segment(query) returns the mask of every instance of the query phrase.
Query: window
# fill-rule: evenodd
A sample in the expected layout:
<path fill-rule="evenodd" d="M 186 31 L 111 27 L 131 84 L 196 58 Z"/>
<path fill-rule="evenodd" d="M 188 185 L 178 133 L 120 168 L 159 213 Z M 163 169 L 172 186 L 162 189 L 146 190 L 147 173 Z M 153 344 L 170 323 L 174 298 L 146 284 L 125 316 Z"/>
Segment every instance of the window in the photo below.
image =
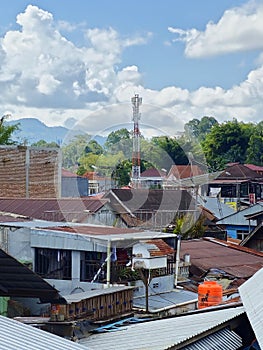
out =
<path fill-rule="evenodd" d="M 96 282 L 100 282 L 105 280 L 106 278 L 106 267 L 105 263 L 107 254 L 102 252 L 96 252 L 91 251 L 87 252 L 82 252 L 81 255 L 81 263 L 80 280 L 83 281 L 92 281 L 95 276 L 96 276 Z"/>
<path fill-rule="evenodd" d="M 71 261 L 72 263 L 71 255 L 71 251 L 67 250 L 62 250 L 43 248 L 35 248 L 35 272 L 44 278 L 55 279 L 71 279 Z"/>

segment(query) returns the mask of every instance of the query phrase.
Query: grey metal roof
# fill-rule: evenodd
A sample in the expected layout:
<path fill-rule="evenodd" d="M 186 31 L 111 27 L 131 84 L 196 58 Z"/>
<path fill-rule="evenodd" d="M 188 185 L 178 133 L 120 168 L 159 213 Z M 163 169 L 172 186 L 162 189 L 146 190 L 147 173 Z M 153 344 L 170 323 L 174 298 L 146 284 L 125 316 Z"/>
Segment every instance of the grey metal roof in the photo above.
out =
<path fill-rule="evenodd" d="M 55 350 L 79 350 L 84 349 L 88 350 L 89 348 L 73 342 L 64 338 L 57 336 L 46 331 L 44 331 L 34 327 L 0 315 L 0 350 L 46 350 L 50 349 Z"/>
<path fill-rule="evenodd" d="M 254 205 L 247 208 L 234 213 L 226 217 L 221 220 L 217 221 L 217 224 L 230 225 L 241 225 L 248 226 L 249 224 L 249 220 L 244 216 L 246 215 L 258 212 L 262 210 L 263 206 L 263 204 L 258 203 Z M 255 220 L 251 220 L 250 223 L 251 226 L 256 226 L 257 224 Z"/>
<path fill-rule="evenodd" d="M 252 277 L 247 281 L 239 287 L 239 291 L 245 310 L 257 339 L 260 346 L 263 350 L 263 321 L 262 323 L 263 317 L 263 267 Z"/>
<path fill-rule="evenodd" d="M 141 323 L 128 326 L 117 331 L 100 334 L 95 334 L 85 339 L 80 340 L 80 343 L 87 346 L 90 350 L 121 350 L 125 349 L 134 350 L 165 350 L 171 347 L 179 344 L 191 338 L 201 334 L 234 318 L 241 315 L 245 312 L 243 307 L 239 307 L 235 308 L 232 308 L 177 317 L 158 320 Z"/>
<path fill-rule="evenodd" d="M 163 293 L 155 294 L 149 296 L 148 299 L 149 310 L 152 312 L 156 312 L 161 310 L 165 308 L 165 309 L 174 307 L 177 305 L 188 303 L 193 302 L 191 303 L 197 302 L 198 298 L 197 294 L 196 293 L 184 290 L 176 289 L 178 290 L 175 290 Z M 145 307 L 145 298 L 144 296 L 142 297 L 134 298 L 133 303 L 133 307 L 144 309 Z"/>
<path fill-rule="evenodd" d="M 134 289 L 134 287 L 126 286 L 112 286 L 112 287 L 100 289 L 93 290 L 80 293 L 76 293 L 68 295 L 63 296 L 63 297 L 68 304 L 79 302 L 85 299 L 89 299 L 95 296 L 106 295 L 119 292 L 121 291 L 130 290 Z"/>
<path fill-rule="evenodd" d="M 221 203 L 218 198 L 210 197 L 205 197 L 203 202 L 202 205 L 209 210 L 219 219 L 226 217 L 235 213 L 234 209 L 232 208 L 228 205 L 224 203 Z"/>
<path fill-rule="evenodd" d="M 216 332 L 211 334 L 202 339 L 182 348 L 181 350 L 220 350 L 224 349 L 225 350 L 234 350 L 239 349 L 243 345 L 241 337 L 233 331 L 232 332 L 229 328 L 225 328 Z"/>

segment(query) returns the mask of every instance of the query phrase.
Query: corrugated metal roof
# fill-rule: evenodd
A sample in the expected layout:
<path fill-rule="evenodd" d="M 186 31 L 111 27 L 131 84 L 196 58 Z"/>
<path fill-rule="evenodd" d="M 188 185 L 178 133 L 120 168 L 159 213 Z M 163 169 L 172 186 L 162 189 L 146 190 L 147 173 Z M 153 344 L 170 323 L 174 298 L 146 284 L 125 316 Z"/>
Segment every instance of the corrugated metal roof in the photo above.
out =
<path fill-rule="evenodd" d="M 261 349 L 263 349 L 263 269 L 260 269 L 256 274 L 243 284 L 239 287 L 239 291 L 245 310 L 257 339 Z"/>
<path fill-rule="evenodd" d="M 178 289 L 178 290 L 171 291 L 163 293 L 149 295 L 148 300 L 149 310 L 152 312 L 156 312 L 159 310 L 166 308 L 175 307 L 176 305 L 193 302 L 192 303 L 198 302 L 197 301 L 198 297 L 197 293 L 192 292 Z M 141 297 L 134 298 L 133 302 L 133 306 L 137 308 L 144 309 L 145 309 L 145 296 Z"/>
<path fill-rule="evenodd" d="M 101 241 L 106 241 L 123 243 L 126 248 L 129 243 L 136 241 L 143 240 L 160 239 L 174 237 L 174 234 L 157 231 L 148 231 L 129 229 L 124 228 L 89 225 L 81 226 L 75 225 L 77 226 L 61 226 L 47 227 L 46 230 L 49 231 L 55 231 L 69 233 L 73 233 L 80 234 L 87 237 L 91 240 Z M 120 245 L 117 246 L 120 247 Z"/>
<path fill-rule="evenodd" d="M 174 249 L 172 248 L 165 242 L 161 239 L 156 239 L 152 240 L 149 240 L 145 242 L 148 245 L 153 245 L 153 247 L 147 246 L 148 251 L 149 249 L 150 255 L 151 256 L 161 256 L 170 255 L 174 254 Z"/>
<path fill-rule="evenodd" d="M 32 218 L 41 220 L 60 221 L 71 221 L 74 219 L 81 223 L 87 217 L 88 213 L 94 213 L 104 206 L 107 202 L 107 200 L 90 198 L 78 198 L 46 199 L 37 199 L 15 198 L 17 199 L 0 198 L 0 211 L 17 214 L 23 215 Z"/>
<path fill-rule="evenodd" d="M 146 322 L 132 325 L 122 328 L 118 331 L 92 335 L 86 339 L 80 340 L 80 344 L 87 345 L 90 350 L 100 349 L 101 350 L 121 350 L 125 349 L 134 350 L 165 350 L 214 328 L 244 313 L 244 307 L 238 307 L 236 308 L 232 308 L 202 313 Z"/>
<path fill-rule="evenodd" d="M 230 215 L 226 217 L 221 220 L 217 221 L 217 224 L 230 225 L 242 225 L 247 226 L 249 225 L 249 221 L 246 217 L 246 215 L 256 213 L 262 210 L 263 208 L 263 204 L 257 203 L 257 204 L 233 213 Z M 251 226 L 255 226 L 257 225 L 256 220 L 251 220 L 250 223 Z"/>
<path fill-rule="evenodd" d="M 232 331 L 228 328 L 225 328 L 208 336 L 192 344 L 182 348 L 181 350 L 220 350 L 224 349 L 225 350 L 234 350 L 239 349 L 243 345 L 242 340 L 242 339 L 239 335 Z"/>
<path fill-rule="evenodd" d="M 205 239 L 183 240 L 182 239 L 180 253 L 182 260 L 185 254 L 190 254 L 192 267 L 196 267 L 204 273 L 208 271 L 212 268 L 216 268 L 224 271 L 238 278 L 249 278 L 263 266 L 263 254 L 259 252 L 233 244 L 210 238 Z"/>
<path fill-rule="evenodd" d="M 207 197 L 206 197 L 204 202 L 202 205 L 209 210 L 219 219 L 221 219 L 227 216 L 231 215 L 235 213 L 234 209 L 224 203 L 222 203 L 217 199 L 219 198 Z"/>
<path fill-rule="evenodd" d="M 46 350 L 50 349 L 55 350 L 79 350 L 84 349 L 88 350 L 89 348 L 73 342 L 64 338 L 55 335 L 50 333 L 14 320 L 0 315 L 0 350 Z"/>
<path fill-rule="evenodd" d="M 177 211 L 178 210 L 194 210 L 195 208 L 194 201 L 191 195 L 185 190 L 169 190 L 139 189 L 113 189 L 104 197 L 110 199 L 110 205 L 119 213 L 125 213 L 130 212 L 134 213 L 140 211 L 171 210 Z M 118 202 L 116 199 L 117 196 Z"/>
<path fill-rule="evenodd" d="M 68 295 L 63 296 L 63 297 L 67 303 L 68 304 L 79 302 L 85 299 L 89 299 L 94 297 L 96 296 L 113 294 L 121 291 L 130 290 L 134 289 L 134 287 L 128 286 L 111 286 L 113 287 L 99 289 L 87 291 L 86 292 L 76 293 Z"/>

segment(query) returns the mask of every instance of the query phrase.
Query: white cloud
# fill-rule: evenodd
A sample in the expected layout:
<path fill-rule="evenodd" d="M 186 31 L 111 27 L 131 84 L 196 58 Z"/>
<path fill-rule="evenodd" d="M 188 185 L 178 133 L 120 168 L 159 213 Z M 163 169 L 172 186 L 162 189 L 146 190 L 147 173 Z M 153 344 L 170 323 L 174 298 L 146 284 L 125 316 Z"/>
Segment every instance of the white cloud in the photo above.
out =
<path fill-rule="evenodd" d="M 120 68 L 124 51 L 128 46 L 146 44 L 151 37 L 151 33 L 124 38 L 113 28 L 104 29 L 96 28 L 86 28 L 84 44 L 80 47 L 64 37 L 59 30 L 75 30 L 68 24 L 56 23 L 51 13 L 30 5 L 16 17 L 21 30 L 8 31 L 0 41 L 0 105 L 2 113 L 8 111 L 17 119 L 23 117 L 35 117 L 50 125 L 62 125 L 66 120 L 77 121 L 90 132 L 97 132 L 132 121 L 131 97 L 138 92 L 143 99 L 141 123 L 147 125 L 148 135 L 150 127 L 168 134 L 173 134 L 183 129 L 184 122 L 207 115 L 213 116 L 219 121 L 225 121 L 234 117 L 244 121 L 262 121 L 263 67 L 263 55 L 258 58 L 258 67 L 251 71 L 243 82 L 228 90 L 218 87 L 211 88 L 203 87 L 191 92 L 176 86 L 169 86 L 159 90 L 143 87 L 143 73 L 140 68 L 132 62 L 127 66 Z M 262 7 L 244 8 L 227 10 L 217 24 L 209 23 L 203 33 L 195 29 L 188 31 L 180 29 L 169 29 L 185 42 L 187 55 L 194 57 L 217 54 L 232 50 L 258 49 L 262 48 L 263 36 L 259 20 L 262 16 Z"/>
<path fill-rule="evenodd" d="M 12 103 L 23 104 L 27 107 L 63 108 L 85 108 L 87 104 L 99 101 L 107 102 L 112 95 L 114 90 L 119 83 L 119 76 L 115 69 L 116 65 L 121 62 L 121 55 L 126 46 L 142 44 L 146 42 L 145 38 L 136 37 L 129 40 L 120 38 L 118 33 L 113 28 L 105 29 L 94 28 L 86 30 L 87 45 L 78 48 L 74 43 L 68 40 L 59 32 L 59 28 L 70 30 L 75 29 L 65 22 L 56 23 L 52 14 L 35 6 L 29 5 L 24 12 L 17 15 L 17 22 L 20 26 L 20 30 L 8 31 L 0 42 L 0 86 L 1 90 L 0 103 Z M 135 80 L 134 72 L 127 71 L 125 77 L 128 82 Z"/>
<path fill-rule="evenodd" d="M 185 52 L 186 56 L 193 58 L 201 57 L 205 57 L 234 52 L 263 49 L 263 28 L 262 24 L 263 20 L 263 4 L 256 5 L 251 2 L 240 8 L 234 8 L 226 11 L 217 23 L 209 22 L 206 27 L 205 31 L 201 32 L 196 29 L 184 30 L 177 28 L 169 27 L 168 30 L 178 36 L 173 41 L 183 41 L 186 45 Z"/>

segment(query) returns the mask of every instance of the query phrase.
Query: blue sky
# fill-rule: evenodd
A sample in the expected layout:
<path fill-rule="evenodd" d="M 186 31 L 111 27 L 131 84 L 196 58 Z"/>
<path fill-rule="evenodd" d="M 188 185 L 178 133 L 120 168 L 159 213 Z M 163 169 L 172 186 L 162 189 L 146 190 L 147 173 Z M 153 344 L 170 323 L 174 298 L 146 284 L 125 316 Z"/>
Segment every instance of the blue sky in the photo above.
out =
<path fill-rule="evenodd" d="M 239 120 L 258 122 L 262 120 L 263 60 L 263 1 L 225 0 L 206 0 L 120 1 L 47 0 L 37 1 L 10 0 L 0 4 L 0 84 L 2 92 L 0 98 L 1 114 L 10 113 L 13 120 L 25 117 L 35 117 L 50 125 L 73 125 L 68 122 L 75 121 L 93 133 L 130 121 L 130 100 L 134 93 L 138 93 L 143 97 L 142 122 L 166 133 L 173 134 L 183 129 L 183 124 L 191 119 L 209 115 L 221 122 L 235 118 Z"/>

